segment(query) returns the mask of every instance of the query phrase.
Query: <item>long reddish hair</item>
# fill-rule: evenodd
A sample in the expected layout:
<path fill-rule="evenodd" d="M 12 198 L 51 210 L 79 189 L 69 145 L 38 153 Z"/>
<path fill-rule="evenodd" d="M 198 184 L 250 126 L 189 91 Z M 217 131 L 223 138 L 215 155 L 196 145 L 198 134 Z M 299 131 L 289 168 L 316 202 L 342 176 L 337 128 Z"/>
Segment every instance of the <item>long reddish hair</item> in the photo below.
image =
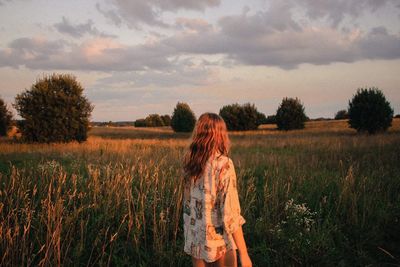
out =
<path fill-rule="evenodd" d="M 225 122 L 220 116 L 214 113 L 204 113 L 199 118 L 193 131 L 192 142 L 186 155 L 184 161 L 185 180 L 188 182 L 192 179 L 195 181 L 201 176 L 208 160 L 216 151 L 224 155 L 228 155 L 230 143 Z"/>

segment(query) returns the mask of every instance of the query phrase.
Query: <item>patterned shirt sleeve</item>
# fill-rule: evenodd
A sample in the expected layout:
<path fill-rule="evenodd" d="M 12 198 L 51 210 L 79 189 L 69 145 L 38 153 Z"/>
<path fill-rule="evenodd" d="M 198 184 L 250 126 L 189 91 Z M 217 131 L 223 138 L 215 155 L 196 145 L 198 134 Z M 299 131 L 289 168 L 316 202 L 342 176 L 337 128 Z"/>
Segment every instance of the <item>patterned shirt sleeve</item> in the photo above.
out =
<path fill-rule="evenodd" d="M 221 184 L 222 189 L 221 210 L 223 221 L 224 230 L 225 230 L 227 234 L 231 234 L 235 232 L 245 223 L 245 219 L 241 216 L 241 212 L 238 194 L 237 188 L 236 175 L 233 163 L 231 159 L 229 160 L 222 169 L 220 175 L 222 186 Z"/>

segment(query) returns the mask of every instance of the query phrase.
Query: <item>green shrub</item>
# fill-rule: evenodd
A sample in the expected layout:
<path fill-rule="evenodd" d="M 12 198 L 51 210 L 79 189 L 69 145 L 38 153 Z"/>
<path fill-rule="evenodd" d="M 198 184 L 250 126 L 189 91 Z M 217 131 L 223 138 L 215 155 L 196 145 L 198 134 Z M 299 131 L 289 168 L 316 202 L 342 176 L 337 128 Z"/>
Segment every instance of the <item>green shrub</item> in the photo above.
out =
<path fill-rule="evenodd" d="M 366 132 L 373 134 L 377 132 L 386 131 L 391 125 L 393 117 L 393 110 L 382 92 L 377 88 L 374 87 L 370 88 L 359 88 L 349 103 L 349 123 L 350 127 L 355 129 L 359 132 Z"/>
<path fill-rule="evenodd" d="M 135 120 L 134 125 L 136 127 L 145 127 L 147 126 L 146 123 L 145 119 L 141 118 L 143 119 L 139 119 Z"/>
<path fill-rule="evenodd" d="M 335 120 L 339 120 L 348 119 L 349 117 L 347 110 L 339 110 L 335 115 Z"/>
<path fill-rule="evenodd" d="M 278 108 L 276 115 L 276 123 L 279 130 L 303 129 L 305 125 L 305 122 L 308 118 L 305 113 L 303 105 L 298 98 L 289 98 L 285 97 Z"/>
<path fill-rule="evenodd" d="M 163 122 L 164 126 L 170 126 L 171 124 L 171 116 L 167 114 L 163 115 L 162 114 L 161 118 Z"/>
<path fill-rule="evenodd" d="M 276 124 L 276 115 L 270 115 L 266 117 L 265 124 Z"/>
<path fill-rule="evenodd" d="M 0 136 L 6 136 L 9 129 L 10 129 L 12 122 L 12 115 L 11 111 L 9 111 L 4 101 L 0 97 Z"/>
<path fill-rule="evenodd" d="M 196 122 L 196 118 L 193 112 L 190 108 L 188 104 L 184 103 L 178 102 L 173 112 L 173 114 L 171 120 L 171 126 L 175 132 L 192 132 L 194 128 Z"/>
<path fill-rule="evenodd" d="M 267 122 L 267 118 L 265 114 L 260 112 L 258 112 L 257 116 L 258 114 L 257 124 L 259 125 L 268 123 Z"/>
<path fill-rule="evenodd" d="M 243 105 L 240 105 L 236 103 L 230 105 L 224 106 L 220 109 L 219 114 L 224 120 L 227 126 L 228 130 L 240 131 L 253 130 L 257 129 L 260 124 L 264 123 L 266 119 L 264 114 L 258 112 L 254 104 L 247 103 Z"/>
<path fill-rule="evenodd" d="M 21 130 L 22 137 L 25 141 L 32 142 L 67 142 L 75 140 L 81 142 L 86 140 L 89 127 L 89 120 L 93 107 L 90 103 L 87 98 L 82 95 L 84 89 L 76 80 L 74 76 L 66 74 L 53 74 L 49 76 L 45 76 L 32 85 L 30 89 L 16 96 L 14 105 L 20 115 L 24 120 Z"/>
<path fill-rule="evenodd" d="M 164 123 L 160 115 L 156 114 L 149 114 L 145 119 L 145 123 L 147 127 L 159 127 L 164 126 Z"/>
<path fill-rule="evenodd" d="M 157 114 L 151 114 L 146 117 L 147 118 L 138 119 L 134 122 L 134 126 L 137 127 L 155 127 L 170 126 L 171 124 L 171 118 L 170 116 L 166 114 L 161 116 Z"/>

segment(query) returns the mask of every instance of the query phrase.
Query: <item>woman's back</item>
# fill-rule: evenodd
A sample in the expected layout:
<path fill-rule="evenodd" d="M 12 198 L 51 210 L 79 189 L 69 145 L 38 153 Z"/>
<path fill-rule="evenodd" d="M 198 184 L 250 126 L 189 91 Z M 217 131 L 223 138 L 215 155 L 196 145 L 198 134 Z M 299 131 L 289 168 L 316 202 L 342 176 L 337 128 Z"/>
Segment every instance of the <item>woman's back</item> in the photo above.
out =
<path fill-rule="evenodd" d="M 228 250 L 237 248 L 232 236 L 232 233 L 245 222 L 244 218 L 240 215 L 240 208 L 236 185 L 236 174 L 232 160 L 226 156 L 218 153 L 211 155 L 204 168 L 203 174 L 194 182 L 193 180 L 185 186 L 184 207 L 184 218 L 185 252 L 199 259 L 203 259 L 207 262 L 211 262 L 215 261 L 219 258 Z"/>
<path fill-rule="evenodd" d="M 232 160 L 228 158 L 230 143 L 225 122 L 220 116 L 214 113 L 204 113 L 199 118 L 194 129 L 191 143 L 184 159 L 185 185 L 183 204 L 184 238 L 185 238 L 184 251 L 192 257 L 193 266 L 205 266 L 205 262 L 216 262 L 218 266 L 223 265 L 236 266 L 236 248 L 239 252 L 240 258 L 243 266 L 251 266 L 251 261 L 248 255 L 241 225 L 246 222 L 240 213 L 240 208 L 238 194 L 236 186 L 236 174 Z"/>

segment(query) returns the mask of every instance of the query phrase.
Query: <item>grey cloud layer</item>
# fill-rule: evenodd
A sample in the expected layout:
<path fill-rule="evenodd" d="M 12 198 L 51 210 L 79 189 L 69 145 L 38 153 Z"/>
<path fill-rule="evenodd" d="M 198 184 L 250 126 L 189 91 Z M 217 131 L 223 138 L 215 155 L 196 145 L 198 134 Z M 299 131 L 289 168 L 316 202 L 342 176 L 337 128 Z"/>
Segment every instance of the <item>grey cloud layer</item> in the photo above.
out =
<path fill-rule="evenodd" d="M 61 33 L 69 35 L 75 38 L 79 38 L 84 36 L 86 34 L 94 36 L 107 37 L 116 37 L 115 35 L 107 34 L 99 31 L 94 25 L 93 21 L 89 20 L 85 23 L 73 25 L 66 17 L 62 17 L 62 21 L 58 23 L 54 24 L 54 27 Z"/>
<path fill-rule="evenodd" d="M 99 4 L 96 5 L 97 10 L 119 27 L 124 22 L 129 26 L 138 28 L 142 24 L 147 24 L 152 26 L 167 27 L 168 25 L 161 18 L 163 12 L 168 11 L 176 11 L 180 9 L 195 10 L 203 10 L 208 7 L 218 6 L 220 4 L 220 0 L 149 0 L 145 1 L 139 0 L 126 1 L 122 0 L 109 0 L 110 8 L 104 7 Z"/>
<path fill-rule="evenodd" d="M 123 88 L 140 87 L 152 86 L 163 87 L 173 87 L 177 85 L 184 86 L 182 85 L 198 86 L 205 85 L 214 82 L 212 71 L 205 66 L 191 66 L 191 61 L 182 60 L 178 60 L 174 66 L 174 69 L 161 71 L 157 70 L 140 71 L 132 72 L 117 72 L 108 77 L 100 79 L 94 87 L 112 87 L 117 84 L 118 86 Z"/>
<path fill-rule="evenodd" d="M 391 5 L 396 8 L 400 8 L 400 4 L 398 0 L 338 0 L 334 1 L 318 0 L 291 0 L 293 6 L 298 6 L 304 8 L 306 12 L 306 15 L 312 19 L 326 18 L 330 20 L 333 26 L 337 26 L 346 16 L 354 17 L 358 17 L 366 12 L 373 12 L 379 9 L 388 5 Z M 273 0 L 276 1 L 280 0 Z"/>
<path fill-rule="evenodd" d="M 292 20 L 289 13 L 282 12 L 280 17 L 274 16 L 275 9 L 285 8 L 283 5 L 268 11 L 249 16 L 245 14 L 236 16 L 223 17 L 219 23 L 220 29 L 207 28 L 205 31 L 203 27 L 197 31 L 184 32 L 163 40 L 163 43 L 181 52 L 200 54 L 223 54 L 239 63 L 249 65 L 257 65 L 276 66 L 287 69 L 294 68 L 303 63 L 318 64 L 329 64 L 333 62 L 352 62 L 365 59 L 400 59 L 400 36 L 388 33 L 384 27 L 373 28 L 368 34 L 355 30 L 351 32 L 345 33 L 332 28 L 319 28 L 308 26 L 301 26 Z"/>
<path fill-rule="evenodd" d="M 128 1 L 120 0 L 108 0 L 109 8 L 104 8 L 99 4 L 95 5 L 101 13 L 115 24 L 118 25 L 125 23 L 129 26 L 138 28 L 143 24 L 154 26 L 165 27 L 170 26 L 165 23 L 162 18 L 162 14 L 166 11 L 176 11 L 180 9 L 197 10 L 203 10 L 209 7 L 215 7 L 220 5 L 221 0 L 149 0 L 145 1 L 139 0 Z M 306 16 L 312 20 L 319 19 L 327 19 L 334 27 L 338 26 L 346 16 L 356 18 L 368 12 L 374 12 L 389 5 L 400 10 L 400 2 L 396 0 L 305 0 L 268 0 L 269 7 L 270 11 L 277 11 L 269 14 L 274 17 L 270 21 L 275 22 L 281 16 L 288 18 L 288 14 L 295 8 L 303 10 Z"/>
<path fill-rule="evenodd" d="M 84 43 L 81 45 L 77 45 L 69 43 L 64 40 L 51 41 L 31 38 L 21 38 L 13 41 L 6 49 L 0 50 L 0 67 L 13 67 L 26 66 L 27 68 L 49 70 L 55 69 L 76 70 L 111 71 L 119 71 L 155 69 L 164 69 L 172 64 L 166 59 L 171 49 L 165 46 L 139 45 L 127 47 L 105 48 L 96 54 L 96 47 L 105 39 L 95 39 L 90 43 Z M 93 49 L 95 54 L 91 54 Z"/>
<path fill-rule="evenodd" d="M 302 63 L 317 64 L 329 64 L 333 62 L 352 62 L 365 59 L 400 59 L 400 35 L 388 32 L 384 27 L 376 27 L 364 33 L 357 29 L 342 31 L 334 27 L 317 27 L 294 20 L 292 13 L 293 5 L 288 2 L 273 1 L 267 11 L 260 11 L 254 14 L 243 13 L 239 15 L 221 17 L 216 27 L 201 19 L 178 18 L 175 25 L 176 31 L 172 36 L 162 37 L 151 43 L 127 46 L 102 38 L 79 44 L 69 43 L 63 40 L 52 41 L 43 39 L 27 38 L 16 39 L 5 48 L 0 49 L 0 66 L 18 67 L 24 65 L 28 68 L 35 69 L 93 70 L 106 72 L 121 71 L 148 71 L 152 76 L 161 80 L 167 80 L 172 72 L 180 73 L 180 63 L 172 59 L 184 55 L 223 55 L 227 61 L 238 64 L 253 65 L 275 66 L 285 69 L 295 68 Z M 217 1 L 170 1 L 164 2 L 150 1 L 150 3 L 166 9 L 181 8 L 200 8 L 217 3 Z M 61 31 L 77 36 L 97 33 L 90 21 L 84 24 L 73 25 L 65 18 L 58 26 Z M 150 82 L 150 76 L 136 76 L 138 83 Z M 370 1 L 360 1 L 377 9 L 380 5 Z M 320 10 L 324 10 L 322 2 L 316 1 L 316 6 L 320 3 Z M 300 3 L 312 3 L 307 0 Z M 165 71 L 162 75 L 157 71 Z"/>

